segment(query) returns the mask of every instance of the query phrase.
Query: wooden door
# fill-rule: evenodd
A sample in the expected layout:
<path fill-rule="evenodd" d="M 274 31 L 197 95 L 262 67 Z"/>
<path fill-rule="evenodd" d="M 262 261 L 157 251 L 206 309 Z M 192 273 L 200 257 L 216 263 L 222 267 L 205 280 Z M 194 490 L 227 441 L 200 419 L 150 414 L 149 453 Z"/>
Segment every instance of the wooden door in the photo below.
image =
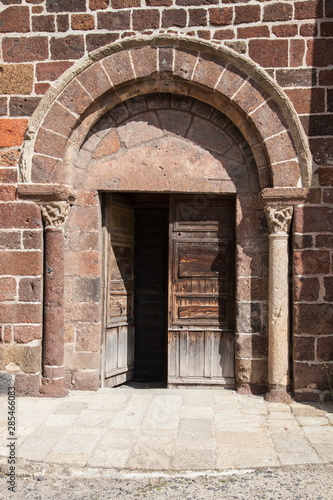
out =
<path fill-rule="evenodd" d="M 107 386 L 112 387 L 132 379 L 134 364 L 134 249 L 135 242 L 134 237 L 134 208 L 128 200 L 119 196 L 109 196 L 106 206 L 105 223 L 107 229 L 106 244 L 107 258 L 106 281 L 106 312 L 105 355 L 105 377 Z"/>
<path fill-rule="evenodd" d="M 170 196 L 169 297 L 168 359 L 168 384 L 205 384 L 234 385 L 234 379 L 234 200 L 230 199 L 201 195 L 185 196 Z"/>

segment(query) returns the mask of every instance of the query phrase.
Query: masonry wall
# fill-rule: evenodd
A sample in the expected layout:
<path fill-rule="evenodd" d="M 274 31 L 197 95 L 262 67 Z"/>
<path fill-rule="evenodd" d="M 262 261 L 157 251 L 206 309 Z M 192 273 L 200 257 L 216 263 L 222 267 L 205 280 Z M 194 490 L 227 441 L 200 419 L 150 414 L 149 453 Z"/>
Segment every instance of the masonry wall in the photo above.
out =
<path fill-rule="evenodd" d="M 42 225 L 39 210 L 33 203 L 20 202 L 15 198 L 18 179 L 18 160 L 25 130 L 30 116 L 49 87 L 76 61 L 95 49 L 125 37 L 145 33 L 181 33 L 227 46 L 253 60 L 266 70 L 285 91 L 299 114 L 305 131 L 308 135 L 314 162 L 313 187 L 306 202 L 296 210 L 293 227 L 293 296 L 295 303 L 291 320 L 293 324 L 294 383 L 297 399 L 327 397 L 327 375 L 324 365 L 330 370 L 333 364 L 333 289 L 332 266 L 333 231 L 333 41 L 333 4 L 331 0 L 268 1 L 242 0 L 3 0 L 0 15 L 1 46 L 0 83 L 0 212 L 0 290 L 1 342 L 0 371 L 16 375 L 17 390 L 25 394 L 38 393 L 41 359 L 42 312 Z"/>

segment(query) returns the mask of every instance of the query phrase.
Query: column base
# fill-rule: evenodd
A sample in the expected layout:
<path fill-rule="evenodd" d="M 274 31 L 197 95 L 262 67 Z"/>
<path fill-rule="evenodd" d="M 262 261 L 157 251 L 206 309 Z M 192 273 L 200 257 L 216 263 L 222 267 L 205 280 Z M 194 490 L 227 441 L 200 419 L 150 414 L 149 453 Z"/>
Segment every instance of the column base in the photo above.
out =
<path fill-rule="evenodd" d="M 287 387 L 285 386 L 269 386 L 268 391 L 268 392 L 265 397 L 265 401 L 271 402 L 290 403 L 292 399 L 290 395 L 287 391 Z"/>
<path fill-rule="evenodd" d="M 39 393 L 39 397 L 46 397 L 61 398 L 67 396 L 68 392 L 68 390 L 65 386 L 64 382 L 64 378 L 51 380 L 53 379 L 51 379 L 43 378 Z"/>

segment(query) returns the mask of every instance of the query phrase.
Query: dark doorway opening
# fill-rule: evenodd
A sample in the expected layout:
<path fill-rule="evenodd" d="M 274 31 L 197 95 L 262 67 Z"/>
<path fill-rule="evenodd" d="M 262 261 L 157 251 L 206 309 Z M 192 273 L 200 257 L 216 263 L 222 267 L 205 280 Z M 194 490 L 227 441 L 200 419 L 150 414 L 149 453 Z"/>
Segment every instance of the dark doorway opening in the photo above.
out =
<path fill-rule="evenodd" d="M 133 381 L 157 382 L 161 381 L 166 382 L 167 378 L 167 276 L 168 250 L 168 196 L 148 195 L 132 195 L 135 211 L 135 231 L 134 284 L 135 290 L 134 297 L 135 340 Z"/>

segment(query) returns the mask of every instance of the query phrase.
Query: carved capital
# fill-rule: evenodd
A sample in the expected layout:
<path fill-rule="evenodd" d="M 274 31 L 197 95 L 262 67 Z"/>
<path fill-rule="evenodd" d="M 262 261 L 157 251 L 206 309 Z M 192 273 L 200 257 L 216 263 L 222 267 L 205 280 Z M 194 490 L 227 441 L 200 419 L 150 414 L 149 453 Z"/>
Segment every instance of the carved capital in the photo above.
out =
<path fill-rule="evenodd" d="M 270 232 L 271 233 L 275 234 L 279 233 L 283 233 L 288 234 L 292 216 L 293 210 L 293 206 L 266 206 L 265 210 Z"/>
<path fill-rule="evenodd" d="M 40 204 L 41 210 L 45 226 L 46 227 L 63 228 L 65 224 L 70 208 L 70 203 L 66 201 L 61 201 L 57 202 L 53 202 L 42 204 Z"/>

